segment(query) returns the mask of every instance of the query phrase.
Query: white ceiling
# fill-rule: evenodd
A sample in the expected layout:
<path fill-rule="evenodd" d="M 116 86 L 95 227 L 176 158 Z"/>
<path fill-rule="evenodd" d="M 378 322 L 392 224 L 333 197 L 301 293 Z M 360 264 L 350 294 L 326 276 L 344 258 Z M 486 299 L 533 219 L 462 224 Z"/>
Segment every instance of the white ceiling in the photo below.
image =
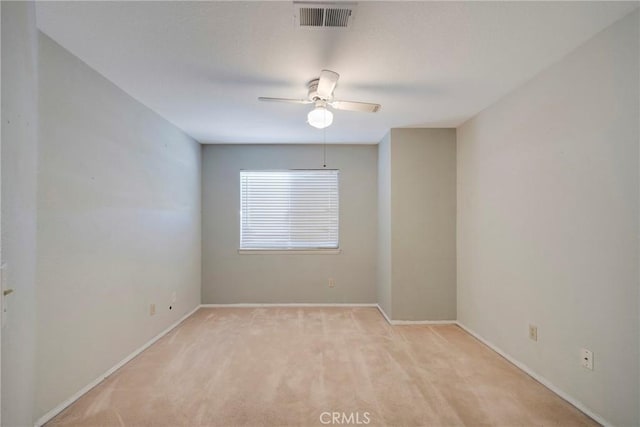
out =
<path fill-rule="evenodd" d="M 38 28 L 124 90 L 202 143 L 307 143 L 327 141 L 333 143 L 377 143 L 391 127 L 455 127 L 488 106 L 638 6 L 638 2 L 361 2 L 351 31 L 308 31 L 293 28 L 293 2 L 42 2 L 37 5 Z M 332 69 L 341 75 L 335 94 L 339 99 L 382 103 L 383 109 L 377 114 L 336 111 L 333 125 L 324 133 L 304 123 L 311 106 L 258 102 L 257 96 L 306 98 L 306 83 L 323 69 Z"/>

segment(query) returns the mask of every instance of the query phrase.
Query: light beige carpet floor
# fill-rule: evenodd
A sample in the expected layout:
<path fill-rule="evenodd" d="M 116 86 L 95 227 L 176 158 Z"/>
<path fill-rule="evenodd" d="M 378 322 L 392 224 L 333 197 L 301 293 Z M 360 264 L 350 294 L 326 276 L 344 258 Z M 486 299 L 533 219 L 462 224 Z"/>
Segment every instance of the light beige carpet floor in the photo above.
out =
<path fill-rule="evenodd" d="M 589 418 L 455 325 L 420 326 L 390 326 L 375 308 L 202 308 L 166 336 L 104 381 L 52 420 L 48 425 L 114 426 L 320 426 L 337 421 L 359 425 L 422 426 L 555 426 L 598 425 Z"/>

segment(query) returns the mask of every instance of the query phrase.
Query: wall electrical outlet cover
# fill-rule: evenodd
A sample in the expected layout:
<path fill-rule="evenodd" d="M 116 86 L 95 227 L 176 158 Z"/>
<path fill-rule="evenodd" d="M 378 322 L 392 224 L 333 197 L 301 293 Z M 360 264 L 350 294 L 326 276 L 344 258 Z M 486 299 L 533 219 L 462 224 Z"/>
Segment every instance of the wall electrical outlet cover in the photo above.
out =
<path fill-rule="evenodd" d="M 150 304 L 150 314 L 151 316 L 155 315 L 156 311 L 156 307 L 155 304 Z"/>
<path fill-rule="evenodd" d="M 581 366 L 584 368 L 589 370 L 593 370 L 593 352 L 587 349 L 582 348 L 581 351 L 580 355 L 581 359 Z"/>
<path fill-rule="evenodd" d="M 533 325 L 529 325 L 529 338 L 534 341 L 537 341 L 538 339 L 538 333 L 537 326 Z"/>

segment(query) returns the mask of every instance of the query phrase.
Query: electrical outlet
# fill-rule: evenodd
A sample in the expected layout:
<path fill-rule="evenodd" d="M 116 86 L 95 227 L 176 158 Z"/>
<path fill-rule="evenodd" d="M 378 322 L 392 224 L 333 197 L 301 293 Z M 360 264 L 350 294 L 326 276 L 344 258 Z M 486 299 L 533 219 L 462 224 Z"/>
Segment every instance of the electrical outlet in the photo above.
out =
<path fill-rule="evenodd" d="M 582 348 L 581 351 L 580 355 L 581 359 L 581 366 L 584 368 L 589 370 L 593 370 L 593 352 L 587 349 Z"/>
<path fill-rule="evenodd" d="M 150 316 L 151 316 L 155 315 L 156 311 L 156 305 L 154 304 L 150 304 L 150 312 L 149 310 Z"/>
<path fill-rule="evenodd" d="M 533 325 L 529 325 L 529 338 L 532 340 L 537 342 L 538 340 L 538 331 L 537 326 Z"/>
<path fill-rule="evenodd" d="M 335 280 L 332 278 L 330 278 L 329 281 L 329 286 L 330 288 L 334 288 L 335 286 Z"/>

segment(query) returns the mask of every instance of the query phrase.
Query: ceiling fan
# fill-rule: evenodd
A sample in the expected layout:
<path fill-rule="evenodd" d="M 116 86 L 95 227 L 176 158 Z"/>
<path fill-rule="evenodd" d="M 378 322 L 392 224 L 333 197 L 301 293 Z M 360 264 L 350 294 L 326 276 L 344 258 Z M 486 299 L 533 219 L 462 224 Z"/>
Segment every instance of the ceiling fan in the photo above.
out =
<path fill-rule="evenodd" d="M 325 128 L 332 124 L 333 120 L 333 113 L 326 107 L 330 107 L 337 110 L 344 110 L 362 112 L 371 112 L 375 113 L 381 109 L 381 105 L 377 104 L 360 102 L 335 100 L 333 93 L 340 75 L 334 71 L 326 70 L 322 70 L 319 78 L 311 80 L 308 84 L 308 99 L 293 99 L 281 98 L 259 97 L 259 101 L 282 102 L 302 104 L 315 104 L 315 108 L 307 114 L 308 122 L 311 126 L 321 129 Z"/>

